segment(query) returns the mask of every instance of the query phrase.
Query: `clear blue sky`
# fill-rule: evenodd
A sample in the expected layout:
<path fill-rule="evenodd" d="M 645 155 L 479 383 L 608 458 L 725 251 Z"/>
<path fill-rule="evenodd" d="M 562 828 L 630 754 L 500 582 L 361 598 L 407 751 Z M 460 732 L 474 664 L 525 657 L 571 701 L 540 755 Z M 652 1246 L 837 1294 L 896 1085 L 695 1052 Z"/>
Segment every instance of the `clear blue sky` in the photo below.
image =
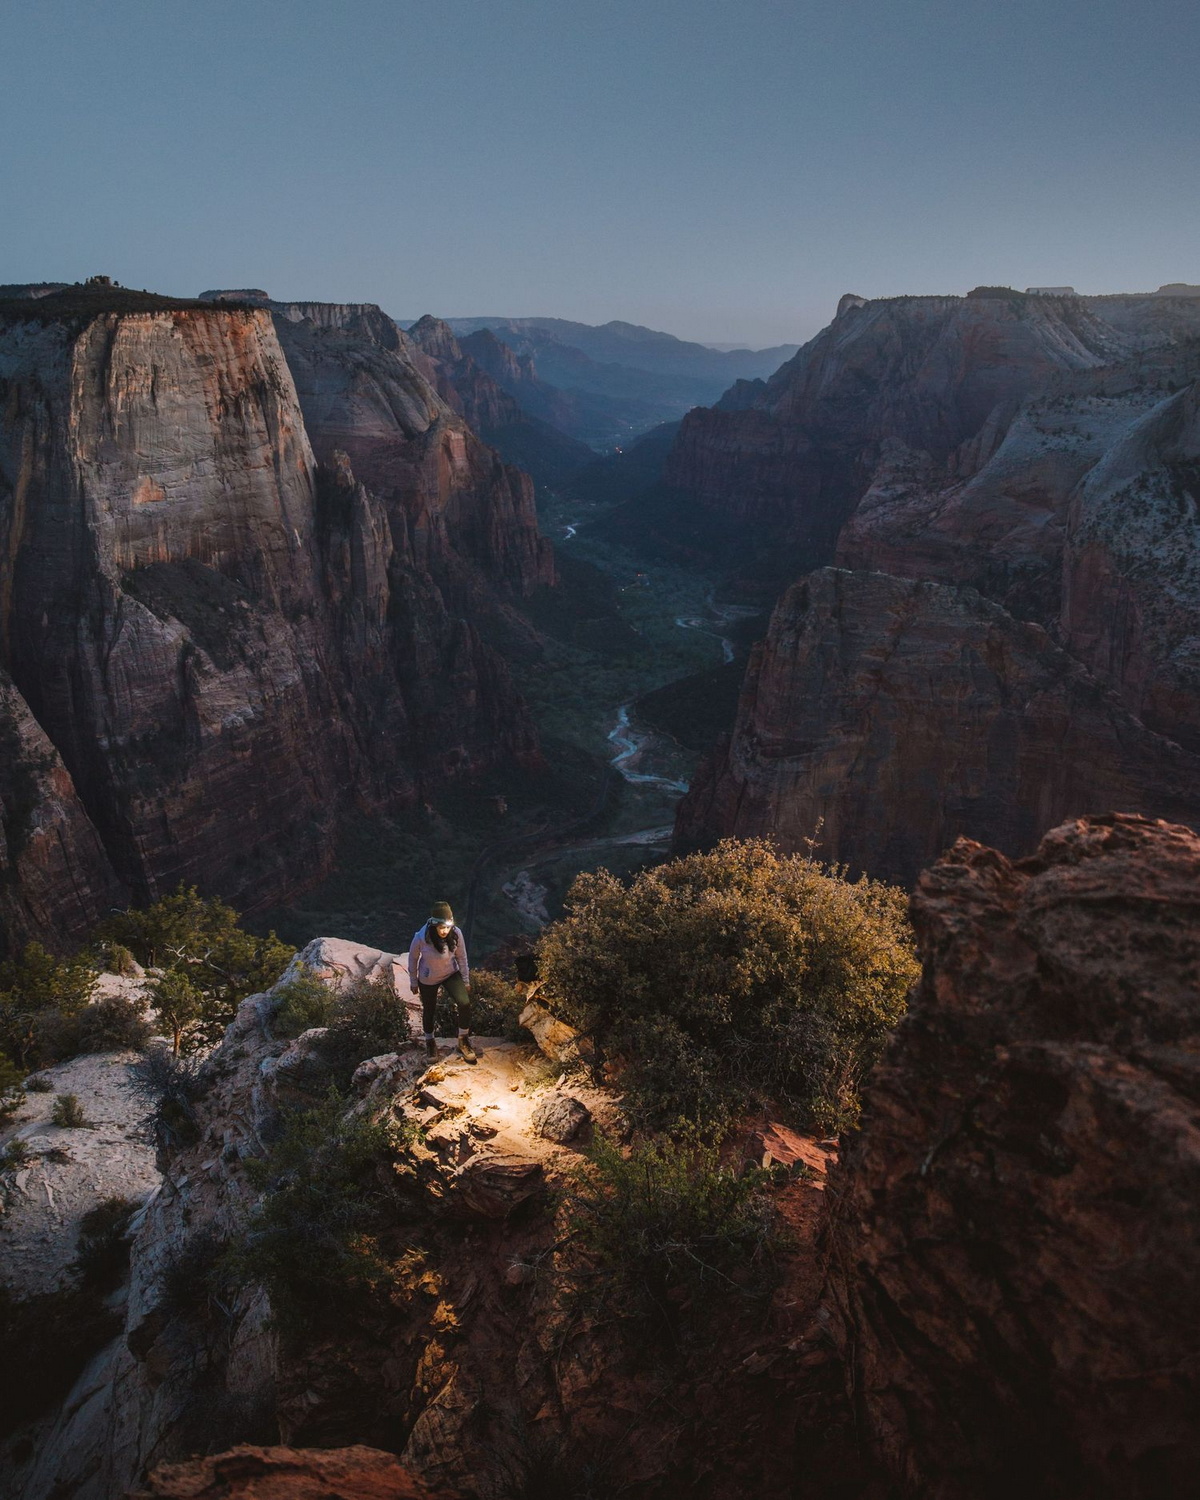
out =
<path fill-rule="evenodd" d="M 596 323 L 619 317 L 703 340 L 764 344 L 805 339 L 828 320 L 839 294 L 962 291 L 980 282 L 1073 284 L 1090 291 L 1154 288 L 1163 281 L 1200 279 L 1200 5 L 1190 0 L 578 0 L 0 0 L 0 280 L 77 279 L 100 270 L 127 284 L 187 295 L 212 286 L 262 285 L 275 296 L 377 301 L 395 315 L 551 314 Z"/>

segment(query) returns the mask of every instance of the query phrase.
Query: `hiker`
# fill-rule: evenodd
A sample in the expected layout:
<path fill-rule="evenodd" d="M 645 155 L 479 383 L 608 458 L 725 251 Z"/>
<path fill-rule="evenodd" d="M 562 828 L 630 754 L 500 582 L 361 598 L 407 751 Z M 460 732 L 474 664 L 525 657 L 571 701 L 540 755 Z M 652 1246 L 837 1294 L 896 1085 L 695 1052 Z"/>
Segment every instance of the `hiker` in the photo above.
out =
<path fill-rule="evenodd" d="M 434 1033 L 434 1020 L 439 990 L 443 990 L 456 1005 L 458 1022 L 457 1052 L 471 1065 L 478 1060 L 470 1038 L 469 968 L 463 933 L 454 923 L 452 910 L 448 903 L 439 902 L 432 905 L 428 921 L 415 933 L 410 948 L 408 962 L 411 991 L 421 999 L 425 1048 L 428 1057 L 437 1058 L 437 1048 Z"/>

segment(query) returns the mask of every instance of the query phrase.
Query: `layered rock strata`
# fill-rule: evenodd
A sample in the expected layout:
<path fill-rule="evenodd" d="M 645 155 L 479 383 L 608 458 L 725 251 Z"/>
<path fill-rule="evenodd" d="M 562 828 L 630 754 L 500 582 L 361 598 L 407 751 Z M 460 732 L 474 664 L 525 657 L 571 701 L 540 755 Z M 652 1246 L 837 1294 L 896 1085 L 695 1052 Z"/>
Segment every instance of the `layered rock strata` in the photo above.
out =
<path fill-rule="evenodd" d="M 866 1089 L 862 1129 L 843 1141 L 843 1158 L 831 1177 L 830 1287 L 861 1420 L 904 1493 L 943 1500 L 1088 1496 L 1092 1500 L 1166 1500 L 1190 1489 L 1200 1457 L 1196 1388 L 1200 1227 L 1200 838 L 1187 829 L 1135 817 L 1109 816 L 1064 824 L 1022 862 L 963 839 L 921 878 L 912 906 L 926 968 L 909 1013 Z"/>
<path fill-rule="evenodd" d="M 943 465 L 991 422 L 1003 421 L 1033 389 L 1057 372 L 1093 369 L 1129 354 L 1132 344 L 1074 298 L 1028 298 L 1011 296 L 954 297 L 843 298 L 834 322 L 764 383 L 744 383 L 716 408 L 698 408 L 686 416 L 665 469 L 665 482 L 689 500 L 745 527 L 747 550 L 776 575 L 794 573 L 830 560 L 838 530 L 866 489 L 889 445 L 901 445 Z"/>
<path fill-rule="evenodd" d="M 1200 822 L 1200 759 L 1146 728 L 1114 695 L 1035 624 L 1018 621 L 974 591 L 880 574 L 822 569 L 786 591 L 748 668 L 734 731 L 681 804 L 676 836 L 689 845 L 728 835 L 773 837 L 786 850 L 799 850 L 815 839 L 820 857 L 906 883 L 960 834 L 987 840 L 1010 854 L 1020 853 L 1062 818 L 1100 807 Z"/>
<path fill-rule="evenodd" d="M 312 882 L 330 866 L 334 822 L 349 796 L 371 808 L 502 758 L 537 756 L 536 735 L 501 662 L 472 621 L 490 611 L 516 634 L 506 602 L 550 577 L 549 547 L 538 538 L 528 480 L 499 463 L 404 357 L 400 335 L 376 309 L 297 309 L 290 344 L 304 405 L 268 311 L 192 303 L 113 313 L 76 291 L 56 316 L 54 296 L 6 308 L 0 326 L 0 656 L 34 721 L 59 756 L 118 884 L 142 901 L 186 879 L 250 907 Z M 80 876 L 34 924 L 78 931 L 97 903 L 72 891 L 96 879 L 85 851 Z M 78 818 L 54 816 L 65 843 L 88 838 Z M 375 488 L 354 473 L 338 446 L 353 451 Z"/>

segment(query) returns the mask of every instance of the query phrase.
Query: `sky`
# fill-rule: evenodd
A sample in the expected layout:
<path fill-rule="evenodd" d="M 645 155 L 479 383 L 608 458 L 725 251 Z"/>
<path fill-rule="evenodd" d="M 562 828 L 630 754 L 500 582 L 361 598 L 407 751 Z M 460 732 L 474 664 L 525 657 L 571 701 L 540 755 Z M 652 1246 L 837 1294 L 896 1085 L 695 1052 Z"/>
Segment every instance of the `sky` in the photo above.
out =
<path fill-rule="evenodd" d="M 620 318 L 697 340 L 762 346 L 804 341 L 830 320 L 840 294 L 960 293 L 977 284 L 1070 284 L 1085 292 L 1153 289 L 1167 281 L 1200 279 L 1200 7 L 1188 0 L 602 0 L 0 0 L 0 281 L 77 280 L 95 273 L 178 296 L 218 287 L 261 286 L 278 298 L 379 302 L 392 316 L 556 316 L 594 323 Z"/>

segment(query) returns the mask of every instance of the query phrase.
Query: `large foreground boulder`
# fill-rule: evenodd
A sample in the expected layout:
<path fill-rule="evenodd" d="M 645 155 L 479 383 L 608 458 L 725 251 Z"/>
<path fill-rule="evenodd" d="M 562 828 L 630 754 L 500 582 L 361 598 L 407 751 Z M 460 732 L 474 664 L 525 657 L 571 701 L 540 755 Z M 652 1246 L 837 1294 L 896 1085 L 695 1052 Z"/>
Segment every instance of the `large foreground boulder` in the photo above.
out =
<path fill-rule="evenodd" d="M 931 1500 L 1074 1497 L 1146 1500 L 1188 1493 L 1200 1462 L 1197 1386 L 1200 1357 L 1200 839 L 1189 829 L 1126 814 L 1064 823 L 1045 837 L 1034 857 L 1017 862 L 963 839 L 921 878 L 912 904 L 926 969 L 908 1016 L 869 1088 L 862 1131 L 850 1140 L 831 1181 L 831 1289 L 840 1311 L 843 1351 L 867 1430 L 904 1490 Z"/>

